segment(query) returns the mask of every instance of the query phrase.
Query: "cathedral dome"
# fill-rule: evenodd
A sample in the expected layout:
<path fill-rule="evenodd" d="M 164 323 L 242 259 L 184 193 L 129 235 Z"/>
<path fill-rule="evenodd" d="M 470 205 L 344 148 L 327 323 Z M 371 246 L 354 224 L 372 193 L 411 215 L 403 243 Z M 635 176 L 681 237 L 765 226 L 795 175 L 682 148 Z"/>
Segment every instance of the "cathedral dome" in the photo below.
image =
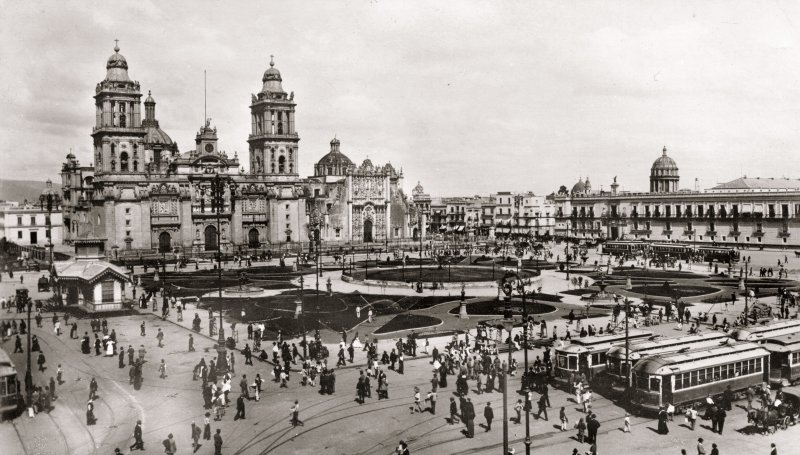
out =
<path fill-rule="evenodd" d="M 675 161 L 671 157 L 667 156 L 667 150 L 665 146 L 662 151 L 662 156 L 655 160 L 651 168 L 651 174 L 656 175 L 658 171 L 677 171 L 678 167 Z"/>
<path fill-rule="evenodd" d="M 412 193 L 414 195 L 419 195 L 424 194 L 424 189 L 420 182 L 418 181 L 417 185 L 413 188 Z"/>
<path fill-rule="evenodd" d="M 114 49 L 115 53 L 110 56 L 107 62 L 106 69 L 107 67 L 107 73 L 106 80 L 113 81 L 119 81 L 126 82 L 130 81 L 127 71 L 128 69 L 128 65 L 125 57 L 120 54 L 119 53 L 120 48 L 116 45 Z"/>
<path fill-rule="evenodd" d="M 582 178 L 579 178 L 579 181 L 572 187 L 572 191 L 570 191 L 574 194 L 579 193 L 584 193 L 586 190 L 586 188 Z"/>
<path fill-rule="evenodd" d="M 282 78 L 279 70 L 274 67 L 274 61 L 272 56 L 270 62 L 270 67 L 266 70 L 262 78 L 263 86 L 263 92 L 272 92 L 285 93 L 281 86 Z"/>
<path fill-rule="evenodd" d="M 340 166 L 344 168 L 352 166 L 353 162 L 344 154 L 337 150 L 333 150 L 327 154 L 320 159 L 317 164 L 323 166 Z"/>
<path fill-rule="evenodd" d="M 322 157 L 315 166 L 315 176 L 332 175 L 346 175 L 347 171 L 353 168 L 354 166 L 353 162 L 345 155 L 340 150 L 340 142 L 336 137 L 330 141 L 330 152 Z"/>
<path fill-rule="evenodd" d="M 144 143 L 147 145 L 172 145 L 173 143 L 172 139 L 162 130 L 156 125 L 150 125 L 145 128 L 146 133 L 144 139 Z"/>

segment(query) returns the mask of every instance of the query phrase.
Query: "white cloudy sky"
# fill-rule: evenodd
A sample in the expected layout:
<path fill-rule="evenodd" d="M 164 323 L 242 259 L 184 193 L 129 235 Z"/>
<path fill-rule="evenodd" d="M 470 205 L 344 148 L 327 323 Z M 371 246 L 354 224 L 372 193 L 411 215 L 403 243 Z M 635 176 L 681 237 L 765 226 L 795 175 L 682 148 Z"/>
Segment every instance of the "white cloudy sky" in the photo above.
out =
<path fill-rule="evenodd" d="M 219 131 L 222 148 L 246 158 L 250 94 L 258 91 L 271 53 L 283 75 L 285 90 L 295 92 L 302 174 L 312 174 L 312 163 L 324 154 L 334 133 L 342 142 L 342 150 L 359 164 L 367 155 L 376 163 L 389 162 L 404 169 L 408 191 L 418 179 L 432 195 L 483 194 L 500 190 L 530 190 L 545 194 L 588 174 L 596 188 L 608 185 L 615 174 L 625 190 L 646 189 L 650 165 L 665 144 L 681 168 L 681 187 L 692 187 L 696 177 L 703 188 L 742 175 L 799 177 L 800 123 L 800 6 L 792 1 L 493 1 L 404 1 L 368 0 L 300 2 L 251 1 L 162 2 L 158 1 L 28 2 L 0 1 L 0 178 L 56 179 L 63 158 L 71 147 L 85 164 L 90 161 L 94 86 L 105 76 L 105 63 L 118 37 L 132 77 L 153 93 L 161 126 L 187 151 L 203 118 L 203 69 L 209 72 L 209 114 Z"/>

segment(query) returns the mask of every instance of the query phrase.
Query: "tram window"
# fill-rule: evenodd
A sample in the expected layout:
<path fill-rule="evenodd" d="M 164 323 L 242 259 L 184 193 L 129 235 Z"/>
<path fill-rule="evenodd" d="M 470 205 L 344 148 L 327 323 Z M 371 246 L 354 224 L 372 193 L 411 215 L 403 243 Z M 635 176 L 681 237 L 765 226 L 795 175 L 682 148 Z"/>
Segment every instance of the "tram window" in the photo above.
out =
<path fill-rule="evenodd" d="M 796 364 L 800 363 L 800 352 L 794 352 L 793 354 L 792 352 L 791 362 L 792 364 Z"/>
<path fill-rule="evenodd" d="M 567 356 L 561 355 L 560 354 L 557 358 L 558 367 L 563 369 L 567 368 Z"/>
<path fill-rule="evenodd" d="M 698 371 L 692 371 L 690 374 L 690 380 L 691 386 L 695 386 L 698 385 Z"/>
<path fill-rule="evenodd" d="M 0 378 L 0 397 L 7 395 L 7 389 L 6 378 Z"/>
<path fill-rule="evenodd" d="M 647 390 L 648 388 L 648 379 L 647 377 L 643 377 L 637 376 L 636 379 L 636 388 L 642 390 Z"/>
<path fill-rule="evenodd" d="M 568 369 L 571 370 L 577 370 L 578 368 L 578 361 L 577 356 L 569 356 L 568 359 Z"/>
<path fill-rule="evenodd" d="M 649 390 L 652 391 L 656 392 L 660 391 L 661 379 L 660 377 L 651 377 L 650 380 L 650 385 Z"/>
<path fill-rule="evenodd" d="M 684 376 L 687 374 L 683 373 L 681 374 L 677 374 L 674 376 L 675 390 L 679 390 L 684 388 L 684 384 L 683 382 Z"/>
<path fill-rule="evenodd" d="M 698 383 L 703 384 L 707 381 L 706 380 L 707 374 L 706 369 L 702 369 L 698 371 Z"/>

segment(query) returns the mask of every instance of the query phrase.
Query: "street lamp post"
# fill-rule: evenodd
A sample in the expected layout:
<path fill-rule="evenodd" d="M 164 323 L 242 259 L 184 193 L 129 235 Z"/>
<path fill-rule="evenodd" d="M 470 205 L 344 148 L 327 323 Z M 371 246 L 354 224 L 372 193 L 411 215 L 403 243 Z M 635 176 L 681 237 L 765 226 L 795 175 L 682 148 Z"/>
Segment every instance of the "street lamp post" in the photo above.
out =
<path fill-rule="evenodd" d="M 29 297 L 27 288 L 21 288 L 16 290 L 16 296 L 18 305 L 27 305 L 27 352 L 27 363 L 25 376 L 26 396 L 26 403 L 29 408 L 32 407 L 32 397 L 33 387 L 31 367 L 31 312 L 32 302 Z"/>
<path fill-rule="evenodd" d="M 507 454 L 509 450 L 508 431 L 508 371 L 504 371 L 503 378 L 503 454 Z M 512 357 L 512 337 L 511 332 L 514 322 L 510 304 L 511 302 L 511 297 L 509 293 L 505 297 L 505 302 L 504 317 L 502 323 L 503 328 L 508 332 L 508 365 L 510 368 Z"/>
<path fill-rule="evenodd" d="M 47 213 L 46 220 L 48 246 L 49 250 L 49 271 L 51 279 L 51 284 L 54 288 L 53 291 L 56 298 L 56 303 L 61 304 L 60 292 L 56 292 L 55 286 L 55 282 L 53 279 L 53 264 L 54 260 L 53 255 L 53 246 L 54 248 L 52 225 L 52 213 L 54 208 L 58 209 L 61 204 L 62 200 L 60 196 L 52 190 L 52 182 L 49 178 L 47 181 L 47 187 L 44 192 L 40 195 L 39 200 L 41 208 Z"/>
<path fill-rule="evenodd" d="M 528 381 L 530 378 L 525 379 L 528 374 L 528 320 L 526 300 L 526 296 L 524 286 L 521 281 L 519 281 L 522 298 L 523 312 L 523 333 L 524 357 L 523 392 L 527 395 L 529 389 L 528 385 Z M 531 443 L 530 434 L 530 412 L 525 412 L 525 434 L 526 434 L 524 442 L 526 451 L 526 455 L 530 454 Z M 535 298 L 536 290 L 531 290 L 532 302 L 535 303 Z"/>
<path fill-rule="evenodd" d="M 225 194 L 226 190 L 230 190 L 230 207 L 231 215 L 234 211 L 235 203 L 235 191 L 238 185 L 230 178 L 224 178 L 216 174 L 210 183 L 212 211 L 216 213 L 217 235 L 218 283 L 219 315 L 218 343 L 216 347 L 218 355 L 216 366 L 216 371 L 218 376 L 222 376 L 228 372 L 228 366 L 226 356 L 226 351 L 223 322 L 222 307 L 222 261 L 221 228 L 221 215 L 225 208 Z"/>

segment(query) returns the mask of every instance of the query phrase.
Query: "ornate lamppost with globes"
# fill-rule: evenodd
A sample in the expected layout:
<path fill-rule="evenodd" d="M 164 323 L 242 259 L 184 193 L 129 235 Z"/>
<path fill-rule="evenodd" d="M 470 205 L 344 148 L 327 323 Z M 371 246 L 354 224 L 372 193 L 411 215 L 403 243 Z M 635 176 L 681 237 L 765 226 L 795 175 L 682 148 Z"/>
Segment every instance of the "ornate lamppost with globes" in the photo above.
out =
<path fill-rule="evenodd" d="M 216 347 L 218 355 L 216 366 L 217 375 L 222 376 L 228 372 L 228 366 L 226 358 L 227 353 L 225 343 L 222 309 L 222 255 L 221 232 L 221 219 L 222 213 L 226 211 L 225 196 L 228 191 L 230 196 L 230 214 L 234 214 L 236 190 L 238 186 L 232 178 L 215 174 L 210 183 L 211 209 L 216 214 L 216 218 L 218 285 L 219 315 L 218 343 Z"/>

